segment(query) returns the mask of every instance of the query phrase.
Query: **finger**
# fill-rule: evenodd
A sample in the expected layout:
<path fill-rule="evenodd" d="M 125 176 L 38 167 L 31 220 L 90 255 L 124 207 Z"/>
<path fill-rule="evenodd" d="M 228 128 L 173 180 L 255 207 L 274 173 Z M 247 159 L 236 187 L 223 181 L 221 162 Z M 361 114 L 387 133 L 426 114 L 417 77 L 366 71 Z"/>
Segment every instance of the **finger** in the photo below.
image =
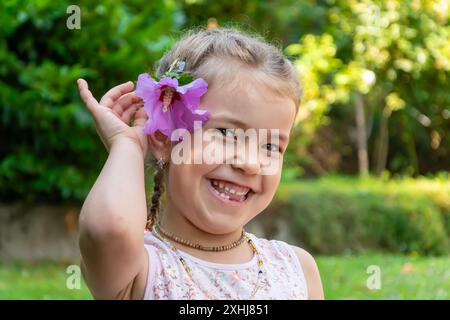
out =
<path fill-rule="evenodd" d="M 133 104 L 128 107 L 122 114 L 122 118 L 121 116 L 122 121 L 129 125 L 131 117 L 131 116 L 135 114 L 136 110 L 137 110 L 143 106 L 143 104 L 141 103 L 136 103 L 138 104 Z"/>
<path fill-rule="evenodd" d="M 79 79 L 78 78 L 77 83 L 81 98 L 91 113 L 94 113 L 96 107 L 97 108 L 98 106 L 98 102 L 94 97 L 90 91 L 87 82 L 83 79 Z"/>
<path fill-rule="evenodd" d="M 120 115 L 132 105 L 135 104 L 142 102 L 141 98 L 137 97 L 134 91 L 121 96 L 116 102 L 113 107 L 113 109 L 116 113 Z"/>
<path fill-rule="evenodd" d="M 123 95 L 133 90 L 134 86 L 133 82 L 129 81 L 127 82 L 114 87 L 111 89 L 101 98 L 100 103 L 102 105 L 109 108 L 112 108 L 116 100 L 120 98 Z"/>
<path fill-rule="evenodd" d="M 148 118 L 147 113 L 146 113 L 144 108 L 142 107 L 135 112 L 135 113 L 133 126 L 138 127 L 144 127 L 145 124 Z"/>

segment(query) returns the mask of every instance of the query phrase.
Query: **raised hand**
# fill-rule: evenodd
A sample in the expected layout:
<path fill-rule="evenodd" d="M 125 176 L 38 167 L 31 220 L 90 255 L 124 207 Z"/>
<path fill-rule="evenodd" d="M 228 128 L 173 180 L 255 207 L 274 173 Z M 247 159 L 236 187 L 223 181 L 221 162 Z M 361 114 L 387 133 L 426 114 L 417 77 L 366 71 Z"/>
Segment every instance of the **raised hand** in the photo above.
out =
<path fill-rule="evenodd" d="M 80 95 L 87 108 L 95 120 L 97 133 L 108 151 L 114 142 L 120 139 L 130 139 L 135 142 L 141 147 L 144 158 L 147 153 L 148 147 L 147 136 L 143 131 L 144 125 L 148 117 L 144 110 L 142 100 L 133 93 L 134 84 L 130 81 L 116 86 L 111 89 L 101 98 L 100 102 L 97 101 L 89 90 L 87 82 L 83 79 L 78 79 L 77 82 Z M 133 119 L 133 125 L 130 126 L 130 119 Z"/>

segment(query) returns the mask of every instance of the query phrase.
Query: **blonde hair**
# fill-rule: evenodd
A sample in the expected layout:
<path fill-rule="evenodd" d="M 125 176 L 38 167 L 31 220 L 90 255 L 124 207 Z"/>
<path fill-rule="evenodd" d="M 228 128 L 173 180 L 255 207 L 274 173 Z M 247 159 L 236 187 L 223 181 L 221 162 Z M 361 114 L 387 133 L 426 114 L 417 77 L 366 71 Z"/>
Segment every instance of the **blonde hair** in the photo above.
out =
<path fill-rule="evenodd" d="M 257 72 L 261 75 L 260 81 L 266 84 L 280 94 L 290 97 L 298 108 L 302 94 L 298 75 L 290 60 L 284 56 L 281 50 L 274 45 L 268 43 L 260 36 L 256 34 L 250 34 L 234 28 L 218 28 L 210 30 L 202 28 L 196 28 L 188 31 L 159 61 L 156 74 L 160 76 L 169 69 L 174 59 L 180 59 L 186 61 L 186 71 L 190 72 L 195 78 L 202 77 L 211 87 L 218 81 L 228 79 L 227 84 L 238 79 L 234 70 L 240 70 L 244 67 Z"/>
<path fill-rule="evenodd" d="M 276 46 L 268 43 L 260 35 L 247 33 L 236 28 L 219 28 L 212 29 L 198 28 L 188 30 L 158 62 L 156 73 L 159 77 L 167 71 L 177 58 L 186 62 L 185 71 L 192 74 L 194 78 L 203 78 L 210 88 L 217 83 L 238 84 L 240 78 L 235 75 L 245 69 L 254 72 L 255 77 L 251 79 L 277 93 L 290 98 L 294 101 L 297 112 L 302 93 L 297 72 L 289 59 L 283 55 L 282 50 Z M 157 167 L 154 177 L 154 189 L 148 216 L 147 228 L 151 229 L 160 206 L 160 198 L 163 192 L 163 180 L 164 170 Z"/>

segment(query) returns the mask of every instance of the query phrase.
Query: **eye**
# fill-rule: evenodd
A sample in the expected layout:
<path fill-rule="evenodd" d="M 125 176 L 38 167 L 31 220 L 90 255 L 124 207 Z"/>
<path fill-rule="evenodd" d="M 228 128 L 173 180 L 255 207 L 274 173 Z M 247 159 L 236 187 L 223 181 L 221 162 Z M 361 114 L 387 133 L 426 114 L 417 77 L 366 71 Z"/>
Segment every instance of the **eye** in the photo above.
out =
<path fill-rule="evenodd" d="M 223 135 L 227 137 L 233 138 L 235 136 L 234 133 L 233 129 L 221 128 L 217 128 L 215 129 L 219 130 L 222 134 Z"/>
<path fill-rule="evenodd" d="M 269 151 L 274 152 L 280 152 L 280 154 L 282 150 L 281 150 L 280 146 L 276 145 L 278 144 L 267 143 L 269 144 L 265 144 L 264 147 L 266 147 Z"/>

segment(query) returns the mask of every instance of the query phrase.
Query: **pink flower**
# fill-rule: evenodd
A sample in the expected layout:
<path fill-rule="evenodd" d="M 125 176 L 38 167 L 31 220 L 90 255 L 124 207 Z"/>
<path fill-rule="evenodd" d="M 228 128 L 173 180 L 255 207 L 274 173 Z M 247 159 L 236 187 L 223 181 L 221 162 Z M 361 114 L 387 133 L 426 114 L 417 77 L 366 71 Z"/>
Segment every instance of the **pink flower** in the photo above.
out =
<path fill-rule="evenodd" d="M 171 135 L 175 129 L 185 129 L 192 133 L 194 129 L 194 121 L 201 121 L 203 125 L 210 117 L 210 113 L 205 110 L 197 109 L 200 102 L 200 97 L 206 93 L 208 85 L 205 80 L 199 78 L 183 86 L 178 86 L 178 80 L 175 78 L 166 77 L 157 82 L 147 72 L 139 75 L 136 87 L 136 95 L 144 101 L 144 108 L 148 116 L 148 119 L 144 127 L 145 134 L 151 134 L 158 130 L 167 136 L 171 138 L 171 141 L 177 141 L 181 138 L 180 135 Z"/>

